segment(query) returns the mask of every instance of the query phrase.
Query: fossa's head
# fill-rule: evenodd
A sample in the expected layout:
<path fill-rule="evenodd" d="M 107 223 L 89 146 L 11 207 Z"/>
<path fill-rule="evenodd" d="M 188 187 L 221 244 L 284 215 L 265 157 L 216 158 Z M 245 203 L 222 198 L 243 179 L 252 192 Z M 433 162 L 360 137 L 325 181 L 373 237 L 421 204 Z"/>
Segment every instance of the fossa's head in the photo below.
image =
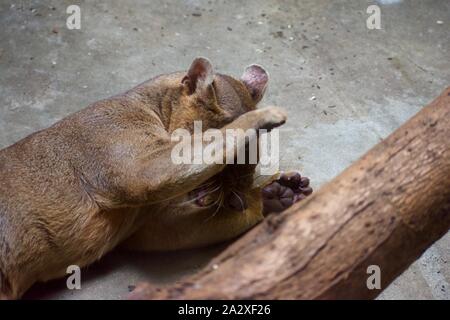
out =
<path fill-rule="evenodd" d="M 215 73 L 210 62 L 204 58 L 195 58 L 187 72 L 179 74 L 171 80 L 171 86 L 178 88 L 179 96 L 176 103 L 171 105 L 170 123 L 168 131 L 172 131 L 179 128 L 193 130 L 194 121 L 201 120 L 203 130 L 211 128 L 220 128 L 234 120 L 241 115 L 249 111 L 254 110 L 263 97 L 266 90 L 269 78 L 268 74 L 260 65 L 251 65 L 246 68 L 239 79 L 231 76 Z M 204 210 L 205 214 L 215 214 L 224 211 L 231 210 L 241 212 L 248 210 L 261 211 L 260 192 L 251 190 L 255 165 L 247 165 L 228 165 L 226 169 L 180 199 L 180 210 L 185 213 L 190 210 Z"/>
<path fill-rule="evenodd" d="M 237 79 L 227 75 L 215 73 L 211 64 L 206 58 L 196 58 L 191 65 L 188 71 L 181 78 L 178 78 L 180 91 L 179 103 L 171 111 L 169 132 L 179 128 L 193 129 L 193 121 L 201 120 L 204 131 L 209 128 L 220 128 L 229 123 L 244 113 L 255 109 L 258 102 L 262 99 L 268 83 L 268 74 L 261 66 L 255 65 L 251 65 L 245 69 L 240 79 Z"/>

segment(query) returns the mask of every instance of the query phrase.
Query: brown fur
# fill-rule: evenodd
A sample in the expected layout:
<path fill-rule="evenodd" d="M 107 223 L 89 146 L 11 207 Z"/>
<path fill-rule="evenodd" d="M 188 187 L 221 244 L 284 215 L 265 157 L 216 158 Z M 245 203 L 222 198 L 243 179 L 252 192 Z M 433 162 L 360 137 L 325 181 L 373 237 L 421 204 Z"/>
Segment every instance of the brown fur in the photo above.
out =
<path fill-rule="evenodd" d="M 223 75 L 214 74 L 208 60 L 196 59 L 189 71 L 160 76 L 142 84 L 124 94 L 100 101 L 60 121 L 51 127 L 33 134 L 11 146 L 0 151 L 0 298 L 19 298 L 33 283 L 63 276 L 68 266 L 74 264 L 82 267 L 95 261 L 128 238 L 124 245 L 130 248 L 149 250 L 168 250 L 201 246 L 231 238 L 243 232 L 262 219 L 259 192 L 251 192 L 253 166 L 245 165 L 225 169 L 226 165 L 174 165 L 170 160 L 171 142 L 169 133 L 178 128 L 192 129 L 193 121 L 202 119 L 204 128 L 270 128 L 284 123 L 285 115 L 276 108 L 254 109 L 264 92 L 266 79 L 256 79 L 255 85 Z M 188 197 L 189 192 L 208 181 L 221 184 L 220 192 L 212 192 L 209 196 L 219 201 L 214 206 L 199 208 Z M 242 213 L 223 207 L 223 197 L 231 190 L 239 190 L 248 193 L 249 207 Z M 254 66 L 252 71 L 266 77 L 266 73 Z M 241 179 L 229 179 L 234 174 Z"/>

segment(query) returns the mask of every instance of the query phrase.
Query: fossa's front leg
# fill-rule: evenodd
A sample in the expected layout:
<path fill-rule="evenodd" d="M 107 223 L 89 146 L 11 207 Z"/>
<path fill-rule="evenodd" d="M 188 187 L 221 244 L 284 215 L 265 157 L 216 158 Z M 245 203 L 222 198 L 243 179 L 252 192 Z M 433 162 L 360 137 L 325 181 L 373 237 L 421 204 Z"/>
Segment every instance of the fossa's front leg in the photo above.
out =
<path fill-rule="evenodd" d="M 212 142 L 221 144 L 219 148 L 225 148 L 223 153 L 224 157 L 223 165 L 214 163 L 210 164 L 205 163 L 197 164 L 176 164 L 171 160 L 171 156 L 173 145 L 168 145 L 163 151 L 156 155 L 154 153 L 142 156 L 141 158 L 128 164 L 116 177 L 121 193 L 121 197 L 124 201 L 123 206 L 140 206 L 147 205 L 179 196 L 194 189 L 213 176 L 221 172 L 226 166 L 226 155 L 230 153 L 237 154 L 236 149 L 239 146 L 245 146 L 245 136 L 238 136 L 237 140 L 230 146 L 228 142 L 223 147 L 222 142 Z M 245 131 L 249 129 L 253 129 L 257 131 L 260 129 L 271 129 L 279 126 L 285 123 L 286 119 L 286 115 L 281 109 L 274 107 L 269 107 L 248 112 L 244 114 L 225 127 L 221 129 L 223 136 L 226 137 L 226 130 L 231 129 L 241 129 Z"/>

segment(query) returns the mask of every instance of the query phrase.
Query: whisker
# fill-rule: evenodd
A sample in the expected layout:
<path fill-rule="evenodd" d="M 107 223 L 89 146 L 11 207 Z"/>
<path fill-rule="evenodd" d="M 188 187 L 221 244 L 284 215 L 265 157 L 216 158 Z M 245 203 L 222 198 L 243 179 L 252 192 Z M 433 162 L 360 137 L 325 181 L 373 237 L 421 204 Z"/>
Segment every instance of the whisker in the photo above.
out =
<path fill-rule="evenodd" d="M 179 194 L 177 194 L 171 197 L 165 199 L 159 200 L 154 201 L 147 204 L 147 205 L 151 205 L 163 203 L 177 198 L 185 194 L 185 192 L 184 191 Z M 203 183 L 204 184 L 199 185 L 196 189 L 206 186 L 209 186 L 215 182 L 216 182 L 215 180 L 211 180 L 211 181 Z"/>
<path fill-rule="evenodd" d="M 201 195 L 192 199 L 188 200 L 182 202 L 177 204 L 171 205 L 173 207 L 177 207 L 190 203 L 194 202 L 206 196 L 219 190 L 222 186 L 221 184 L 219 185 L 213 189 L 208 191 L 208 192 L 203 195 Z"/>
<path fill-rule="evenodd" d="M 215 201 L 209 205 L 204 207 L 205 208 L 209 208 L 213 207 L 219 203 L 220 201 L 220 197 L 218 197 L 216 201 Z"/>
<path fill-rule="evenodd" d="M 215 180 L 210 180 L 212 181 L 208 181 L 198 186 L 196 189 L 206 187 L 211 185 L 215 183 L 216 182 L 218 181 Z"/>
<path fill-rule="evenodd" d="M 208 221 L 214 217 L 215 217 L 215 216 L 223 205 L 224 194 L 223 190 L 222 190 L 219 196 L 218 200 L 221 200 L 218 202 L 220 202 L 213 214 L 211 216 L 204 220 L 204 223 Z"/>
<path fill-rule="evenodd" d="M 232 193 L 236 195 L 241 203 L 242 208 L 244 208 L 244 203 L 242 199 L 238 194 L 239 193 L 237 193 L 233 190 L 232 189 Z"/>

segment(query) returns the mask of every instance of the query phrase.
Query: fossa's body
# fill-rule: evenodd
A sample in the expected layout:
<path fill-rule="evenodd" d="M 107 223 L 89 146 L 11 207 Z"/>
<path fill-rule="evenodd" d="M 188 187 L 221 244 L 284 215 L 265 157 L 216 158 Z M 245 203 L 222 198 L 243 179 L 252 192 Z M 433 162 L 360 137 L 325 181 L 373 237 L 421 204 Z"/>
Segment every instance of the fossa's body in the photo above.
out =
<path fill-rule="evenodd" d="M 263 218 L 261 190 L 252 187 L 254 165 L 228 166 L 219 164 L 177 165 L 172 163 L 170 156 L 173 145 L 169 136 L 177 127 L 193 130 L 193 120 L 203 120 L 203 128 L 237 128 L 246 129 L 273 128 L 285 122 L 285 114 L 275 107 L 256 110 L 256 105 L 262 97 L 267 83 L 267 74 L 260 66 L 248 67 L 240 80 L 213 73 L 210 63 L 200 57 L 194 61 L 189 71 L 160 76 L 142 84 L 124 94 L 100 101 L 60 121 L 51 127 L 33 134 L 11 146 L 0 151 L 0 298 L 19 298 L 34 283 L 64 276 L 68 265 L 85 266 L 95 261 L 120 244 L 132 249 L 147 250 L 169 250 L 198 247 L 232 238 L 244 232 Z"/>

